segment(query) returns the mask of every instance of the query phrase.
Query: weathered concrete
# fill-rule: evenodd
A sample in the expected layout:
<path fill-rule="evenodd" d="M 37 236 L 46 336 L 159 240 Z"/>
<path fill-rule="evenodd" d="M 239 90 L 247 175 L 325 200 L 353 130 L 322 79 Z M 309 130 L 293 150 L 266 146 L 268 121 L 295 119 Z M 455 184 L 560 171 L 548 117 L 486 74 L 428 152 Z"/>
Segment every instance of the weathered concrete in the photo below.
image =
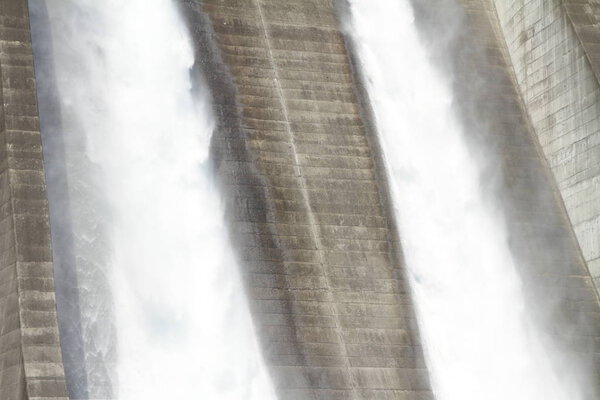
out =
<path fill-rule="evenodd" d="M 584 257 L 598 287 L 600 283 L 600 89 L 597 75 L 600 52 L 597 40 L 600 36 L 600 27 L 596 21 L 597 4 L 592 1 L 582 2 L 554 0 L 516 0 L 511 2 L 495 1 L 498 16 L 524 100 L 535 130 L 555 177 Z"/>
<path fill-rule="evenodd" d="M 281 399 L 432 399 L 403 271 L 381 188 L 380 174 L 358 102 L 345 42 L 339 31 L 333 1 L 313 0 L 186 0 L 184 10 L 190 21 L 200 62 L 213 91 L 221 126 L 213 141 L 216 167 L 229 200 L 228 209 L 250 296 L 251 305 L 268 365 Z"/>
<path fill-rule="evenodd" d="M 0 375 L 0 399 L 5 400 L 67 398 L 57 324 L 48 210 L 36 98 L 36 93 L 27 4 L 26 0 L 1 0 L 0 5 L 0 72 L 1 76 L 0 143 Z"/>

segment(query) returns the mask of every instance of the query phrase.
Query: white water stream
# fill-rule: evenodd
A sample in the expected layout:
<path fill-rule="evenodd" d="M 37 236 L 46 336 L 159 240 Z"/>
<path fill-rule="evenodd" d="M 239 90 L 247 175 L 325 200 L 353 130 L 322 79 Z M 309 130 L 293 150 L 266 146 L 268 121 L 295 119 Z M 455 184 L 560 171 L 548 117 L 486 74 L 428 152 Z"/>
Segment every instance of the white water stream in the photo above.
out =
<path fill-rule="evenodd" d="M 580 391 L 568 373 L 558 375 L 553 354 L 541 346 L 539 331 L 526 311 L 522 286 L 515 262 L 509 250 L 503 218 L 486 199 L 480 184 L 480 170 L 453 111 L 450 85 L 430 62 L 427 51 L 419 40 L 409 0 L 349 0 L 349 18 L 347 32 L 355 43 L 379 132 L 388 172 L 402 244 L 411 281 L 429 370 L 437 400 L 581 400 Z"/>
<path fill-rule="evenodd" d="M 209 144 L 214 125 L 209 100 L 192 98 L 190 70 L 195 59 L 185 26 L 172 0 L 31 0 L 32 16 L 48 14 L 33 24 L 47 24 L 46 34 L 39 34 L 38 52 L 48 51 L 55 68 L 55 77 L 47 71 L 38 72 L 41 87 L 54 85 L 56 99 L 40 91 L 40 106 L 47 122 L 53 109 L 61 124 L 47 127 L 61 133 L 66 155 L 47 154 L 49 191 L 59 179 L 66 188 L 50 205 L 57 221 L 68 215 L 73 221 L 72 265 L 61 264 L 61 248 L 57 249 L 57 270 L 74 267 L 77 279 L 77 300 L 81 315 L 60 315 L 62 329 L 73 330 L 70 320 L 82 319 L 81 327 L 71 336 L 81 335 L 83 359 L 74 371 L 67 371 L 73 398 L 99 398 L 110 392 L 119 399 L 143 400 L 162 399 L 269 400 L 275 398 L 259 350 L 232 252 L 224 226 L 223 211 L 210 172 Z M 73 303 L 58 284 L 58 296 L 67 298 L 62 304 Z M 94 372 L 99 369 L 107 370 L 101 383 Z M 73 351 L 63 339 L 63 352 Z M 98 388 L 109 383 L 113 390 Z M 115 346 L 116 360 L 109 358 Z M 58 100 L 57 106 L 47 103 Z"/>

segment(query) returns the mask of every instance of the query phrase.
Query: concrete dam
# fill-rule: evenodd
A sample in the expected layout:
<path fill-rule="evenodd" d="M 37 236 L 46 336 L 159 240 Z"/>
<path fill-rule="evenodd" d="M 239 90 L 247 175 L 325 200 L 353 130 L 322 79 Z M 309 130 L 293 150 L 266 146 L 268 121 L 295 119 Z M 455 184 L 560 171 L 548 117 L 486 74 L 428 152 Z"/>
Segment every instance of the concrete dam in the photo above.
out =
<path fill-rule="evenodd" d="M 600 3 L 589 0 L 0 0 L 0 206 L 0 400 L 53 399 L 386 400 L 591 400 L 600 398 L 600 46 Z"/>

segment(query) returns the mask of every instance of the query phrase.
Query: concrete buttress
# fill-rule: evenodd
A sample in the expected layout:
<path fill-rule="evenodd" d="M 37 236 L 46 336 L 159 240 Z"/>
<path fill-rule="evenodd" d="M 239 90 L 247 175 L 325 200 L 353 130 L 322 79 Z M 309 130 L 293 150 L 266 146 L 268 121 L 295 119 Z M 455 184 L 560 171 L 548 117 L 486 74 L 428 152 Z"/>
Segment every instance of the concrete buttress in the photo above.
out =
<path fill-rule="evenodd" d="M 26 0 L 2 0 L 0 4 L 0 119 L 0 398 L 4 400 L 68 399 L 65 382 L 57 321 L 48 207 L 36 95 L 36 89 L 27 4 Z"/>
<path fill-rule="evenodd" d="M 195 42 L 199 67 L 212 89 L 219 126 L 212 143 L 216 169 L 228 201 L 228 212 L 264 354 L 281 399 L 432 399 L 408 288 L 385 196 L 383 176 L 357 93 L 345 40 L 340 32 L 333 1 L 204 0 L 182 2 Z"/>

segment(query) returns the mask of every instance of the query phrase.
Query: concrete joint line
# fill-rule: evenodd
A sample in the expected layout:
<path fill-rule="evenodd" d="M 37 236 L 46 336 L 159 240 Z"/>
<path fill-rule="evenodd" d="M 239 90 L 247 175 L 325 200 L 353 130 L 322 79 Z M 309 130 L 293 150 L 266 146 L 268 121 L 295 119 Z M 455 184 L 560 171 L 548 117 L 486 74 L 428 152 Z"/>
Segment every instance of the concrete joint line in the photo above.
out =
<path fill-rule="evenodd" d="M 310 202 L 305 178 L 302 173 L 294 137 L 289 118 L 289 114 L 287 105 L 281 84 L 278 70 L 273 53 L 271 41 L 271 36 L 265 19 L 260 0 L 252 0 L 256 5 L 260 18 L 267 47 L 269 58 L 269 63 L 275 74 L 275 78 L 273 79 L 284 116 L 286 128 L 286 133 L 288 134 L 292 150 L 294 161 L 297 176 L 300 182 L 302 197 L 306 207 L 309 220 L 311 236 L 314 242 L 325 281 L 329 289 L 329 293 L 332 294 L 331 289 L 332 286 L 328 274 L 325 273 L 325 264 L 322 252 L 323 246 L 318 235 L 315 232 L 317 224 L 315 218 Z M 339 341 L 343 359 L 352 387 L 352 399 L 358 400 L 356 389 L 358 385 L 353 375 L 345 342 L 341 331 L 341 327 L 337 311 L 336 309 L 334 318 L 336 335 Z M 332 308 L 336 308 L 335 301 L 332 301 Z M 314 387 L 312 391 L 315 398 Z"/>

